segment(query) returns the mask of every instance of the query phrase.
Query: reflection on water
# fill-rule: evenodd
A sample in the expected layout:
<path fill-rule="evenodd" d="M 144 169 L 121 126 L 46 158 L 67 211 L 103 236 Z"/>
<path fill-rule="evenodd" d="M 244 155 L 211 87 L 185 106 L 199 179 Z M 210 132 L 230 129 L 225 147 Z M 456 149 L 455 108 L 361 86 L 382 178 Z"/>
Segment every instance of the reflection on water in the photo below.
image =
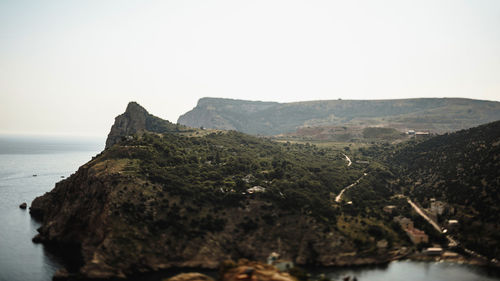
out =
<path fill-rule="evenodd" d="M 427 262 L 405 261 L 398 261 L 383 265 L 336 268 L 309 268 L 309 272 L 312 272 L 316 278 L 323 274 L 328 278 L 332 280 L 340 280 L 347 276 L 356 277 L 358 281 L 366 280 L 367 281 L 384 281 L 395 280 L 418 281 L 496 281 L 500 280 L 500 270 L 470 265 L 444 262 Z"/>

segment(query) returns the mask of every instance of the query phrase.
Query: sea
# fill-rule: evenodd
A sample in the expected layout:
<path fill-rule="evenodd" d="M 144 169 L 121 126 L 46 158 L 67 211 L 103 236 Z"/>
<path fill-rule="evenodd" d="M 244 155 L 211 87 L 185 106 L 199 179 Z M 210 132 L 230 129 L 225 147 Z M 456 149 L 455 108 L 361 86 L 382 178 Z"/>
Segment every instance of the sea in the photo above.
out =
<path fill-rule="evenodd" d="M 71 267 L 74 263 L 66 252 L 31 242 L 41 224 L 30 217 L 28 209 L 24 210 L 19 208 L 20 203 L 26 202 L 30 207 L 32 200 L 54 188 L 55 184 L 74 173 L 77 169 L 103 150 L 105 138 L 29 136 L 10 136 L 0 135 L 0 281 L 42 281 L 51 280 L 54 273 L 61 267 Z M 355 277 L 360 281 L 382 281 L 395 280 L 420 281 L 500 281 L 499 271 L 476 266 L 442 262 L 397 261 L 381 266 L 370 266 L 335 268 L 307 268 L 317 278 L 322 275 L 333 280 L 340 280 L 347 276 Z M 160 280 L 171 275 L 173 271 L 134 276 L 133 280 Z M 174 272 L 186 271 L 178 270 Z"/>

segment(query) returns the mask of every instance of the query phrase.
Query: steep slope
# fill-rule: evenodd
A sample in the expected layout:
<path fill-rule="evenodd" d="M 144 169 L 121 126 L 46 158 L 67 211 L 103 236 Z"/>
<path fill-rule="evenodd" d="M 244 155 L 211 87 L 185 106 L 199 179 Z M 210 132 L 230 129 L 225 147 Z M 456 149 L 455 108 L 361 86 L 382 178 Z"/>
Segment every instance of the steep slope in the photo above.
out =
<path fill-rule="evenodd" d="M 391 247 L 380 249 L 375 245 L 379 239 L 387 239 L 392 247 L 406 243 L 394 229 L 386 226 L 390 219 L 385 217 L 353 219 L 332 201 L 332 195 L 362 176 L 363 169 L 347 166 L 341 152 L 304 145 L 281 144 L 235 132 L 214 132 L 190 129 L 189 135 L 178 131 L 166 133 L 150 132 L 142 110 L 133 103 L 124 115 L 116 120 L 113 138 L 122 140 L 113 144 L 70 177 L 58 183 L 54 189 L 33 201 L 29 212 L 43 221 L 36 240 L 48 243 L 77 245 L 84 259 L 79 273 L 86 277 L 97 278 L 123 276 L 139 272 L 171 267 L 215 267 L 221 260 L 244 258 L 263 260 L 273 251 L 300 264 L 338 265 L 383 262 L 397 255 Z"/>
<path fill-rule="evenodd" d="M 293 132 L 301 127 L 308 126 L 314 127 L 321 126 L 341 126 L 345 125 L 367 127 L 381 126 L 394 128 L 402 130 L 407 129 L 427 130 L 437 133 L 448 132 L 472 127 L 500 119 L 500 102 L 454 98 L 431 98 L 392 100 L 338 100 L 286 103 L 264 102 L 226 99 L 210 98 L 201 98 L 194 109 L 179 117 L 178 123 L 189 126 L 222 129 L 232 129 L 251 134 L 273 135 Z"/>
<path fill-rule="evenodd" d="M 498 219 L 500 207 L 500 121 L 450 134 L 438 136 L 417 144 L 405 146 L 388 159 L 395 167 L 399 168 L 399 173 L 402 177 L 404 186 L 409 193 L 425 206 L 429 206 L 431 198 L 448 203 L 449 207 L 439 219 L 444 222 L 448 219 L 458 219 L 460 225 L 456 233 L 457 237 L 469 247 L 491 257 L 500 258 L 500 225 Z"/>
<path fill-rule="evenodd" d="M 172 132 L 178 132 L 186 129 L 186 127 L 177 125 L 150 114 L 141 106 L 135 102 L 130 102 L 127 107 L 125 112 L 115 118 L 115 122 L 112 127 L 106 141 L 106 149 L 119 142 L 125 137 L 133 135 L 139 135 L 145 132 L 165 133 Z"/>

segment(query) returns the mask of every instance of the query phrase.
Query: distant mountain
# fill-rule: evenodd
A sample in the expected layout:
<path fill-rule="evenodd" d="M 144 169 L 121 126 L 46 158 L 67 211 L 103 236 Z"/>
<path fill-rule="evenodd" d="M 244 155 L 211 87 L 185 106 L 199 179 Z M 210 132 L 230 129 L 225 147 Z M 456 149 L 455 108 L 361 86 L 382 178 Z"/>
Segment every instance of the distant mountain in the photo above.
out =
<path fill-rule="evenodd" d="M 469 128 L 493 121 L 500 120 L 500 102 L 457 98 L 429 98 L 386 100 L 339 100 L 311 101 L 288 103 L 267 102 L 212 98 L 201 98 L 194 109 L 179 117 L 178 123 L 192 127 L 198 127 L 235 130 L 251 134 L 274 135 L 293 132 L 302 127 L 346 126 L 369 127 L 388 127 L 402 130 L 409 129 L 424 130 L 439 133 L 449 132 Z"/>
<path fill-rule="evenodd" d="M 498 214 L 500 213 L 500 121 L 469 129 L 434 137 L 422 142 L 411 144 L 405 144 L 389 158 L 389 162 L 398 169 L 401 177 L 401 184 L 413 198 L 417 199 L 423 205 L 430 206 L 432 200 L 446 203 L 447 207 L 439 218 L 446 226 L 446 220 L 455 219 L 459 221 L 459 226 L 456 235 L 466 246 L 476 250 L 490 257 L 500 258 L 500 226 Z"/>

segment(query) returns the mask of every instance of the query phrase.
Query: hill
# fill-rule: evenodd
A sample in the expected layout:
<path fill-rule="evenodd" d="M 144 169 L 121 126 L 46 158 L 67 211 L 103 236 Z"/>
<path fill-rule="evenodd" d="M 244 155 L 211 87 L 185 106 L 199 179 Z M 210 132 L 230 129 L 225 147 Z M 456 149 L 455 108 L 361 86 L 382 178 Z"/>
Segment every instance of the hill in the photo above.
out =
<path fill-rule="evenodd" d="M 231 130 L 235 130 L 251 134 L 268 135 L 274 135 L 294 132 L 301 127 L 347 126 L 352 127 L 382 127 L 395 128 L 402 131 L 409 129 L 430 131 L 434 133 L 444 133 L 469 128 L 500 119 L 500 102 L 455 98 L 430 98 L 387 100 L 342 100 L 312 101 L 289 103 L 263 102 L 215 98 L 201 98 L 194 109 L 179 117 L 178 123 L 188 126 Z"/>
<path fill-rule="evenodd" d="M 200 130 L 185 127 L 177 128 L 175 124 L 155 118 L 155 126 L 148 126 L 149 113 L 137 104 L 131 103 L 124 114 L 117 118 L 107 142 L 107 149 L 82 166 L 76 173 L 56 184 L 55 189 L 32 201 L 30 213 L 43 222 L 35 241 L 60 245 L 72 245 L 82 256 L 81 276 L 95 278 L 122 277 L 135 273 L 173 267 L 216 267 L 222 260 L 245 258 L 263 261 L 272 252 L 279 252 L 283 258 L 292 260 L 297 264 L 342 265 L 386 262 L 401 254 L 398 248 L 409 243 L 390 217 L 381 211 L 387 183 L 392 177 L 376 162 L 371 169 L 354 165 L 348 167 L 341 151 L 301 144 L 279 143 L 233 131 Z M 335 202 L 335 197 L 343 188 L 360 179 L 366 194 L 366 203 L 355 206 Z M 356 197 L 356 192 L 351 190 L 346 196 Z M 381 239 L 383 247 L 376 245 Z"/>
<path fill-rule="evenodd" d="M 116 117 L 113 125 L 106 141 L 106 148 L 110 147 L 114 144 L 120 142 L 124 137 L 134 135 L 140 135 L 145 132 L 164 133 L 177 133 L 183 131 L 190 131 L 187 127 L 178 125 L 162 119 L 150 114 L 141 106 L 135 102 L 130 102 L 127 107 L 124 113 Z"/>
<path fill-rule="evenodd" d="M 395 153 L 391 151 L 387 161 L 399 171 L 395 172 L 402 178 L 400 183 L 404 190 L 424 206 L 430 209 L 435 206 L 437 219 L 446 227 L 447 220 L 458 220 L 459 224 L 457 228 L 451 230 L 467 248 L 474 249 L 491 258 L 500 259 L 500 225 L 498 219 L 500 208 L 500 120 L 470 129 L 434 137 L 422 142 L 401 145 Z"/>

